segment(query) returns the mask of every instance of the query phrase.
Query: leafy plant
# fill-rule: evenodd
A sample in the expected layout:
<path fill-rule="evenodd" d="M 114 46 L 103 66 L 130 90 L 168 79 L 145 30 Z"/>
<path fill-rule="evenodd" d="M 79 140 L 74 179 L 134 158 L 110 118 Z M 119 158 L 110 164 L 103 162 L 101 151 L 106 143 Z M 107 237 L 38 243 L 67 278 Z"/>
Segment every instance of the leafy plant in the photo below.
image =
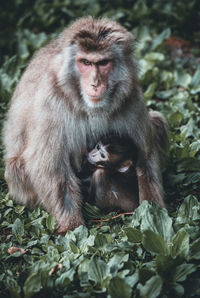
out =
<path fill-rule="evenodd" d="M 200 103 L 199 99 L 200 89 L 200 64 L 198 43 L 200 39 L 198 1 L 154 1 L 150 0 L 124 1 L 87 0 L 27 1 L 16 0 L 2 4 L 0 23 L 4 29 L 0 34 L 1 63 L 0 76 L 0 127 L 2 125 L 11 95 L 23 71 L 35 51 L 57 35 L 70 22 L 84 14 L 90 14 L 94 16 L 107 16 L 120 22 L 132 31 L 138 41 L 136 46 L 135 53 L 140 66 L 139 75 L 148 108 L 161 111 L 168 120 L 170 132 L 170 145 L 169 156 L 163 176 L 168 210 L 160 208 L 157 204 L 142 203 L 132 215 L 103 214 L 97 207 L 87 204 L 83 205 L 83 212 L 87 223 L 86 227 L 81 226 L 74 231 L 69 231 L 65 236 L 55 235 L 55 218 L 39 208 L 31 211 L 24 207 L 14 204 L 7 194 L 7 187 L 3 177 L 4 170 L 2 146 L 0 157 L 0 226 L 0 298 L 13 297 L 99 297 L 200 297 L 200 280 L 199 276 L 200 264 L 200 204 L 198 200 L 200 195 Z"/>

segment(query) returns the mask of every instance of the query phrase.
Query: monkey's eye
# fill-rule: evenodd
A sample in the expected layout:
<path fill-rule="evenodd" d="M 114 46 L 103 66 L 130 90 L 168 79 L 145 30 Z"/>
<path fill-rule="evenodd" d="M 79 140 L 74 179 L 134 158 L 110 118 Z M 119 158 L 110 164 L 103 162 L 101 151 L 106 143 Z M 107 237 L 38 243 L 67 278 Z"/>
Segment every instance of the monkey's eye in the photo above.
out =
<path fill-rule="evenodd" d="M 96 149 L 99 150 L 100 150 L 100 146 L 101 145 L 97 144 Z"/>
<path fill-rule="evenodd" d="M 91 62 L 86 59 L 82 59 L 81 61 L 84 65 L 88 66 L 91 65 Z"/>
<path fill-rule="evenodd" d="M 103 153 L 101 153 L 101 156 L 103 159 L 106 158 L 105 154 Z"/>
<path fill-rule="evenodd" d="M 102 66 L 106 66 L 109 62 L 109 60 L 102 60 L 98 62 L 97 61 L 97 65 Z"/>

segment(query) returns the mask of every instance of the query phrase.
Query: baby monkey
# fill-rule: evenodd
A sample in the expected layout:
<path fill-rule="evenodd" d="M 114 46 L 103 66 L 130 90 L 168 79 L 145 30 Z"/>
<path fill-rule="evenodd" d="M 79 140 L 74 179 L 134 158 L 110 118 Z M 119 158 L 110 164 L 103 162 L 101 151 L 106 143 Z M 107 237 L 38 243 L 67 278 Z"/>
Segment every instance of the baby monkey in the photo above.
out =
<path fill-rule="evenodd" d="M 88 197 L 90 201 L 94 202 L 100 208 L 107 212 L 119 210 L 128 211 L 126 212 L 133 211 L 139 204 L 139 200 L 137 179 L 135 169 L 135 165 L 137 157 L 137 151 L 135 145 L 130 140 L 116 136 L 110 136 L 102 139 L 87 155 L 87 161 L 84 165 L 82 171 L 83 175 L 89 175 L 85 180 L 82 176 L 83 189 L 86 197 Z"/>

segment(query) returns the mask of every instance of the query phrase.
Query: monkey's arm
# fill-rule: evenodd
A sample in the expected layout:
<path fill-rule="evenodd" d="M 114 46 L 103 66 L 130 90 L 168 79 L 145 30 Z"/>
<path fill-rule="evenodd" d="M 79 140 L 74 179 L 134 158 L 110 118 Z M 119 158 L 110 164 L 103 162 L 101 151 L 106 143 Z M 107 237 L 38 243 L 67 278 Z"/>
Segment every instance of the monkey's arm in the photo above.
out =
<path fill-rule="evenodd" d="M 162 207 L 166 207 L 165 206 L 163 199 L 163 193 L 162 180 L 159 166 L 158 165 L 158 159 L 157 159 L 152 155 L 143 165 L 136 168 L 136 172 L 138 181 L 139 195 L 139 201 L 140 203 L 144 200 L 150 201 L 148 202 L 154 201 L 158 202 Z"/>
<path fill-rule="evenodd" d="M 152 111 L 148 114 L 150 121 L 152 133 L 151 134 L 152 140 L 148 143 L 151 144 L 151 148 L 150 154 L 143 165 L 139 165 L 136 170 L 137 174 L 139 190 L 139 199 L 141 203 L 144 200 L 149 200 L 147 201 L 156 200 L 163 208 L 165 205 L 163 199 L 162 174 L 162 169 L 163 163 L 167 155 L 168 147 L 168 128 L 167 123 L 163 115 L 158 112 Z"/>
<path fill-rule="evenodd" d="M 131 132 L 132 133 L 131 137 L 135 143 L 138 151 L 138 157 L 136 169 L 136 173 L 138 181 L 139 195 L 139 199 L 140 203 L 144 200 L 150 201 L 154 200 L 164 207 L 165 205 L 163 199 L 162 174 L 162 167 L 161 162 L 165 156 L 167 148 L 166 144 L 168 143 L 168 134 L 166 122 L 164 118 L 160 113 L 156 112 L 152 112 L 148 113 L 145 108 L 140 107 L 138 115 L 136 115 L 132 121 L 134 128 Z"/>

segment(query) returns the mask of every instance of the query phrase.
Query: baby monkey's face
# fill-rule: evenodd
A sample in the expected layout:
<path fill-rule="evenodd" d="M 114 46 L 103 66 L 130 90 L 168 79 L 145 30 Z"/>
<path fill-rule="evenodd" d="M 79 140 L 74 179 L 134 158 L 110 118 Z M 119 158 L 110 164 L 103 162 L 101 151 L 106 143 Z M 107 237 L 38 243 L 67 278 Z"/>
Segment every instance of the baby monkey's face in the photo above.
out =
<path fill-rule="evenodd" d="M 105 145 L 101 142 L 99 142 L 95 147 L 93 150 L 88 153 L 88 162 L 94 165 L 98 165 L 102 166 L 109 162 L 110 155 L 109 154 L 108 150 L 109 144 Z"/>
<path fill-rule="evenodd" d="M 88 162 L 98 167 L 104 167 L 115 168 L 123 158 L 123 154 L 118 152 L 115 152 L 114 147 L 114 146 L 108 143 L 109 144 L 105 144 L 100 141 L 95 147 L 93 150 L 88 153 Z"/>

